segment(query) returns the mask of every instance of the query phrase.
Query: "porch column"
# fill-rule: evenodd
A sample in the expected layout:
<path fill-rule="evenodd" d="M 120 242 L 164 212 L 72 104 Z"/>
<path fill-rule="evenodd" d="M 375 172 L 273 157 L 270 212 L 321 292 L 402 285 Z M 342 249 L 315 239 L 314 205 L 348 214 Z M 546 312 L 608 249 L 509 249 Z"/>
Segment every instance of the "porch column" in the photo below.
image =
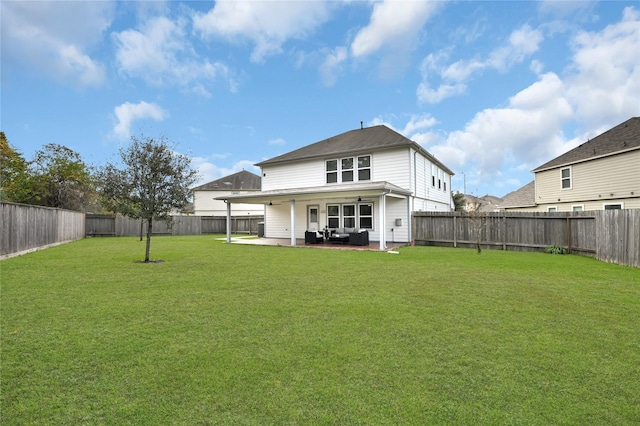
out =
<path fill-rule="evenodd" d="M 295 199 L 291 199 L 293 200 L 290 200 L 290 211 L 291 223 L 290 227 L 291 231 L 291 246 L 295 246 L 296 245 L 295 226 L 295 214 L 296 208 L 295 203 Z"/>
<path fill-rule="evenodd" d="M 379 204 L 379 213 L 378 211 L 379 224 L 378 225 L 380 238 L 379 239 L 379 249 L 383 252 L 386 248 L 386 198 L 385 194 L 380 196 L 378 206 Z"/>
<path fill-rule="evenodd" d="M 227 243 L 231 243 L 231 204 L 227 199 L 226 204 L 226 211 L 227 209 L 226 216 L 226 239 Z"/>

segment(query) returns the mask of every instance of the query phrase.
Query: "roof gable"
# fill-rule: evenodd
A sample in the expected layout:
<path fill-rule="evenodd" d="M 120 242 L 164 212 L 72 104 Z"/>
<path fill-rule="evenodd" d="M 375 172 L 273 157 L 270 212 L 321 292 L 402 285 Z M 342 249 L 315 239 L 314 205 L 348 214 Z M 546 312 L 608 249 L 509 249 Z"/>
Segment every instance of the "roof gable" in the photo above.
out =
<path fill-rule="evenodd" d="M 261 190 L 261 177 L 245 170 L 241 171 L 236 173 L 204 184 L 193 189 L 195 191 L 225 191 L 248 190 Z"/>
<path fill-rule="evenodd" d="M 633 117 L 573 149 L 540 166 L 533 170 L 534 173 L 549 169 L 611 155 L 634 149 L 640 149 L 640 117 Z"/>
<path fill-rule="evenodd" d="M 445 166 L 418 144 L 398 133 L 383 125 L 378 125 L 349 131 L 300 148 L 256 164 L 261 167 L 267 165 L 316 158 L 328 158 L 348 154 L 370 152 L 399 147 L 412 147 L 420 152 L 447 172 L 453 175 L 452 171 Z"/>
<path fill-rule="evenodd" d="M 509 193 L 503 197 L 502 202 L 499 206 L 500 208 L 519 207 L 527 207 L 535 205 L 535 181 L 531 181 L 531 182 L 516 190 Z"/>

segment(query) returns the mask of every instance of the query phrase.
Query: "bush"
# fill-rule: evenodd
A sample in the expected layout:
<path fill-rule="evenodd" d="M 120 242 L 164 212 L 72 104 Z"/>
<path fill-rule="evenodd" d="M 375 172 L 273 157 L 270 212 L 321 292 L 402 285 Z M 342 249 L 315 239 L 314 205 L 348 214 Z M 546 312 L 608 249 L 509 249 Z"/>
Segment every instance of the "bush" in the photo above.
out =
<path fill-rule="evenodd" d="M 545 253 L 552 254 L 566 254 L 568 250 L 561 246 L 555 245 L 551 245 L 553 246 L 547 246 L 544 251 Z"/>

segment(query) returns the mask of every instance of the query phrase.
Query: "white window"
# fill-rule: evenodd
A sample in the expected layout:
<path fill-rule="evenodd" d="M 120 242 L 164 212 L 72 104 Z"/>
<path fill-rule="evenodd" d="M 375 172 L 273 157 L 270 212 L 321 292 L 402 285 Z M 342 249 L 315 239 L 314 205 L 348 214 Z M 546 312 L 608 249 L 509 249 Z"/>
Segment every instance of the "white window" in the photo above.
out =
<path fill-rule="evenodd" d="M 337 173 L 338 165 L 338 161 L 336 160 L 327 160 L 326 163 L 326 182 L 329 183 L 337 183 L 338 179 L 338 171 Z"/>
<path fill-rule="evenodd" d="M 353 172 L 354 162 L 353 157 L 348 157 L 350 158 L 345 158 L 341 160 L 342 182 L 353 182 L 354 178 L 354 170 Z"/>
<path fill-rule="evenodd" d="M 557 207 L 555 206 L 550 206 L 549 208 L 548 206 L 547 212 L 557 212 Z"/>
<path fill-rule="evenodd" d="M 357 181 L 367 181 L 371 179 L 371 155 L 364 155 L 366 156 L 351 157 L 347 157 L 339 159 L 326 160 L 326 183 L 345 183 Z"/>
<path fill-rule="evenodd" d="M 371 179 L 371 158 L 368 154 L 367 156 L 360 156 L 357 158 L 358 164 L 358 181 L 367 181 Z"/>
<path fill-rule="evenodd" d="M 584 211 L 584 206 L 582 205 L 572 205 L 572 211 L 576 212 L 579 211 Z"/>
<path fill-rule="evenodd" d="M 340 218 L 340 205 L 327 205 L 327 224 L 328 228 L 339 228 L 341 223 Z"/>
<path fill-rule="evenodd" d="M 346 205 L 342 205 L 343 219 L 343 226 L 346 228 L 356 228 L 356 212 L 355 205 L 351 204 Z"/>
<path fill-rule="evenodd" d="M 437 171 L 435 165 L 432 164 L 431 167 L 431 183 L 432 187 L 435 187 L 436 185 L 436 176 L 435 176 Z"/>
<path fill-rule="evenodd" d="M 373 229 L 373 204 L 358 204 L 359 222 L 359 228 L 364 229 Z"/>
<path fill-rule="evenodd" d="M 571 172 L 571 168 L 570 167 L 561 169 L 561 185 L 562 189 L 571 189 L 572 187 Z"/>
<path fill-rule="evenodd" d="M 341 228 L 352 228 L 373 229 L 374 218 L 373 217 L 373 203 L 360 203 L 358 204 L 345 204 L 327 205 L 327 227 L 332 229 Z"/>

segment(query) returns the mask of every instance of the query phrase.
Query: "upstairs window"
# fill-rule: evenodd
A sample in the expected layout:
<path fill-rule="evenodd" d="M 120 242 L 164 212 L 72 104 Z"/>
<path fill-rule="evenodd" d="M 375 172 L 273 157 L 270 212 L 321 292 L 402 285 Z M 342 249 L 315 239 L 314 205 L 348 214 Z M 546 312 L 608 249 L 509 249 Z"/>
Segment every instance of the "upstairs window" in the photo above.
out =
<path fill-rule="evenodd" d="M 565 169 L 561 169 L 561 185 L 562 189 L 571 189 L 572 185 L 571 178 L 571 168 L 563 168 Z"/>
<path fill-rule="evenodd" d="M 329 160 L 327 161 L 326 162 L 326 179 L 327 183 L 337 183 L 338 179 L 338 174 L 337 170 L 338 168 L 338 164 L 337 160 Z"/>
<path fill-rule="evenodd" d="M 371 179 L 371 158 L 370 154 L 365 156 L 351 157 L 347 157 L 339 159 L 326 160 L 325 164 L 326 166 L 326 183 L 345 183 L 359 181 L 367 181 Z"/>
<path fill-rule="evenodd" d="M 367 155 L 368 156 L 359 156 L 357 160 L 358 162 L 358 181 L 367 181 L 371 179 L 371 157 Z"/>
<path fill-rule="evenodd" d="M 352 182 L 354 179 L 354 174 L 353 169 L 354 161 L 352 157 L 350 158 L 345 158 L 341 160 L 342 178 L 342 182 Z"/>

